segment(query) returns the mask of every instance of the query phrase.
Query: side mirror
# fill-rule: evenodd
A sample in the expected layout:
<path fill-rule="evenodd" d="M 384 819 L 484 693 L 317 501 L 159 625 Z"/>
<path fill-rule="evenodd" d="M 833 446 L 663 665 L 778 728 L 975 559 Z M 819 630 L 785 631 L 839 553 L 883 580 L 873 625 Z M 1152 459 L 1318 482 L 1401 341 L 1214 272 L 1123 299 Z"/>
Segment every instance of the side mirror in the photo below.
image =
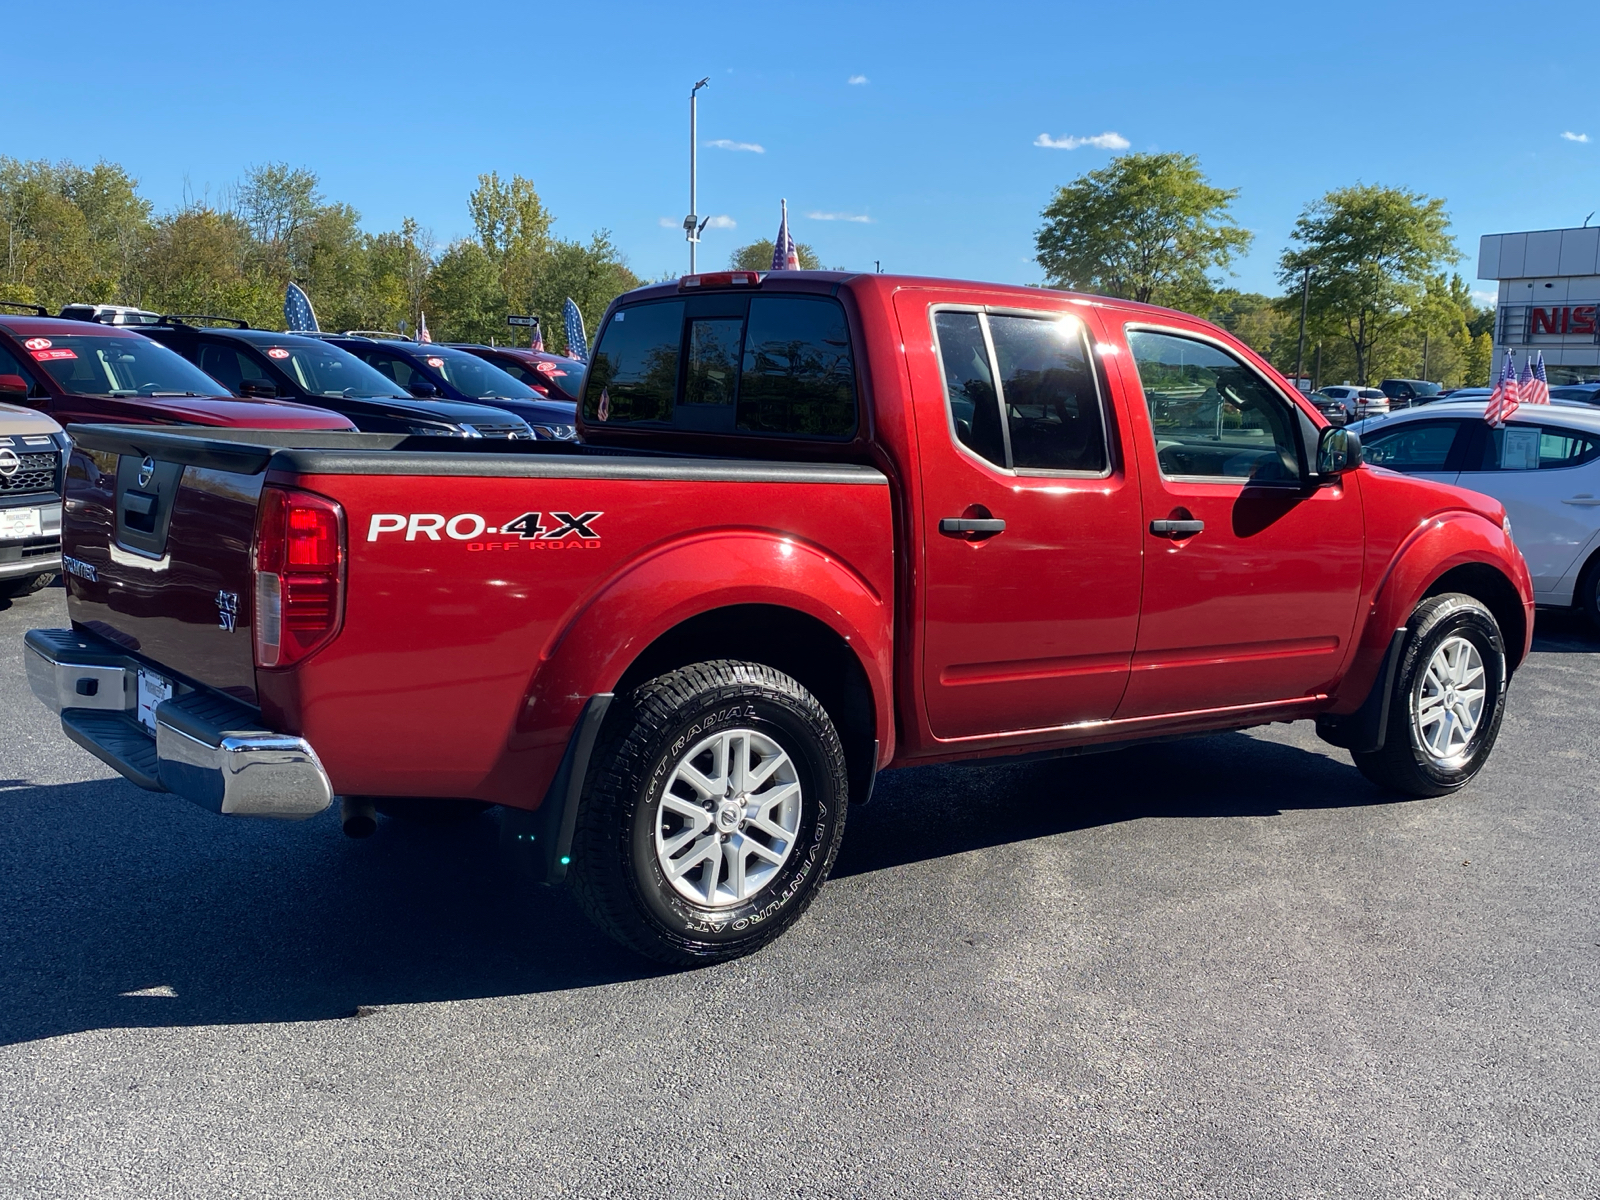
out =
<path fill-rule="evenodd" d="M 0 374 L 0 394 L 27 396 L 30 390 L 30 386 L 27 380 L 19 374 Z"/>
<path fill-rule="evenodd" d="M 408 385 L 407 389 L 412 396 L 418 398 L 435 398 L 439 396 L 439 389 L 433 384 L 422 381 L 417 381 Z"/>
<path fill-rule="evenodd" d="M 1324 479 L 1333 479 L 1362 465 L 1361 439 L 1357 433 L 1345 427 L 1328 427 L 1321 430 L 1317 444 L 1316 467 L 1318 476 Z"/>
<path fill-rule="evenodd" d="M 270 399 L 274 399 L 278 396 L 276 386 L 266 381 L 255 379 L 242 381 L 239 391 L 240 397 Z"/>

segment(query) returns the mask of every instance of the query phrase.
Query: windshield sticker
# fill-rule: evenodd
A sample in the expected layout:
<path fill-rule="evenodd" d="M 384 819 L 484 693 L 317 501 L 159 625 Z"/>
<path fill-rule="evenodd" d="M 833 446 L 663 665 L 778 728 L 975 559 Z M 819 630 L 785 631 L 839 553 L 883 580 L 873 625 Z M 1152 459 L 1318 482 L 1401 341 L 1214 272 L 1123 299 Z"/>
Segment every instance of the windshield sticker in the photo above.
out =
<path fill-rule="evenodd" d="M 60 360 L 70 360 L 78 358 L 75 351 L 69 348 L 56 348 L 35 350 L 31 352 L 34 359 L 41 362 Z"/>
<path fill-rule="evenodd" d="M 436 369 L 442 369 L 444 366 L 444 360 L 440 357 L 434 356 L 426 359 L 427 365 Z"/>
<path fill-rule="evenodd" d="M 378 513 L 371 516 L 366 540 L 373 543 L 388 534 L 409 542 L 425 541 L 466 543 L 468 551 L 548 550 L 598 548 L 603 539 L 593 526 L 604 514 L 599 511 L 578 512 L 551 511 L 522 513 L 498 525 L 491 525 L 478 513 L 464 513 L 448 517 L 437 513 Z M 516 540 L 484 541 L 485 535 L 514 536 Z"/>
<path fill-rule="evenodd" d="M 268 357 L 278 360 L 287 359 L 291 357 L 290 352 L 286 349 L 279 347 L 274 347 L 267 350 Z"/>
<path fill-rule="evenodd" d="M 548 361 L 540 360 L 535 365 L 535 369 L 539 372 L 546 375 L 554 375 L 559 373 L 555 363 Z"/>
<path fill-rule="evenodd" d="M 39 337 L 34 337 L 26 340 L 24 343 L 25 348 L 31 351 L 47 349 L 51 347 L 52 343 L 49 338 Z"/>

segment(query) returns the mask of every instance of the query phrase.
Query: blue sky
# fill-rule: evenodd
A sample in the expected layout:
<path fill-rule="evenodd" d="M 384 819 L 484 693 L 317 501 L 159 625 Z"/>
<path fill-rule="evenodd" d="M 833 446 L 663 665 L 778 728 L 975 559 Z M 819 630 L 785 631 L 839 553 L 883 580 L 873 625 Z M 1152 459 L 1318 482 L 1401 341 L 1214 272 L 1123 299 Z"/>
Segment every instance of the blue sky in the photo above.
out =
<path fill-rule="evenodd" d="M 642 276 L 685 271 L 689 84 L 702 76 L 700 210 L 726 227 L 707 229 L 700 266 L 721 265 L 736 245 L 775 233 L 780 197 L 789 198 L 793 235 L 814 245 L 827 265 L 1037 283 L 1031 238 L 1054 187 L 1107 162 L 1117 145 L 1195 153 L 1215 184 L 1241 189 L 1235 215 L 1257 238 L 1234 283 L 1272 291 L 1275 264 L 1300 208 L 1328 189 L 1361 179 L 1446 196 L 1470 279 L 1480 233 L 1580 224 L 1600 203 L 1600 117 L 1591 62 L 1600 19 L 1584 4 L 1509 26 L 1504 5 L 1375 3 L 1273 5 L 970 3 L 784 5 L 387 3 L 104 3 L 11 5 L 1 155 L 124 163 L 160 209 L 223 190 L 250 165 L 279 159 L 318 171 L 327 196 L 353 204 L 373 232 L 413 216 L 443 243 L 470 230 L 465 199 L 480 171 L 531 176 L 569 238 L 606 227 Z"/>

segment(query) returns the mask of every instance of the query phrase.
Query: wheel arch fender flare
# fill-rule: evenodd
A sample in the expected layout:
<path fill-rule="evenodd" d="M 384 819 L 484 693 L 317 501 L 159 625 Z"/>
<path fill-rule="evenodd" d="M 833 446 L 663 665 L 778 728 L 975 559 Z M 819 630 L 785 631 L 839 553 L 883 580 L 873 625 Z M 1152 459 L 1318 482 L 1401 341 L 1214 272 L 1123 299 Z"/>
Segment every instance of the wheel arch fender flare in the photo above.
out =
<path fill-rule="evenodd" d="M 678 540 L 629 563 L 583 599 L 549 642 L 528 690 L 518 731 L 566 734 L 589 695 L 614 692 L 631 668 L 658 641 L 687 622 L 726 610 L 760 606 L 797 613 L 832 632 L 854 657 L 871 691 L 873 736 L 881 745 L 880 754 L 892 753 L 894 727 L 892 701 L 893 598 L 880 595 L 870 582 L 838 557 L 807 541 L 765 531 L 725 530 Z"/>

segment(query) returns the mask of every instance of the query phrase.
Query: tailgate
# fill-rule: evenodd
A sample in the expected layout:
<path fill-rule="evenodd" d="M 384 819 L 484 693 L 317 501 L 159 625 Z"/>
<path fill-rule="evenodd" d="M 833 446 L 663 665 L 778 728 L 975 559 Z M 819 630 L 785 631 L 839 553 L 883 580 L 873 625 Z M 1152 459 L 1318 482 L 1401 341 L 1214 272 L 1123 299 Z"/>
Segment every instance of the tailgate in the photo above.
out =
<path fill-rule="evenodd" d="M 251 631 L 251 556 L 258 498 L 264 481 L 262 453 L 237 455 L 239 461 L 175 461 L 162 458 L 158 438 L 146 454 L 139 445 L 98 450 L 93 430 L 79 428 L 68 472 L 63 527 L 63 564 L 68 584 L 69 613 L 74 623 L 188 680 L 215 688 L 253 706 L 257 701 Z"/>

